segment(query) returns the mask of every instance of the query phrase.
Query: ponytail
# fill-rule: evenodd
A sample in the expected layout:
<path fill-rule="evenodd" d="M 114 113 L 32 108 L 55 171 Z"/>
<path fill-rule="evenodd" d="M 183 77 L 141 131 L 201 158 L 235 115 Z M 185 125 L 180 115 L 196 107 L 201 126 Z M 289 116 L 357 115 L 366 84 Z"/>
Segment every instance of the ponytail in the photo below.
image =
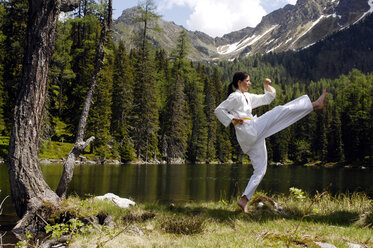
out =
<path fill-rule="evenodd" d="M 231 82 L 228 86 L 228 96 L 232 93 L 234 92 L 233 86 L 233 82 Z"/>
<path fill-rule="evenodd" d="M 237 89 L 238 89 L 238 81 L 242 81 L 246 79 L 249 75 L 248 73 L 244 72 L 237 71 L 233 76 L 232 82 L 228 85 L 228 96 L 232 93 L 234 92 L 233 86 L 234 87 Z"/>

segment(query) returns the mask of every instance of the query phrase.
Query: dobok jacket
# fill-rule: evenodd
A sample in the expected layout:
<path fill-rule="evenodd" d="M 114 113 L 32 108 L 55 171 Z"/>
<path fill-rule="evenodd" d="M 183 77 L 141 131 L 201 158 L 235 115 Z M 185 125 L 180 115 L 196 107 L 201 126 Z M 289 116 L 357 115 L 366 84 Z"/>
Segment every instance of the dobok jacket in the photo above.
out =
<path fill-rule="evenodd" d="M 271 86 L 269 86 L 273 92 L 270 92 L 264 89 L 265 94 L 254 94 L 246 92 L 242 93 L 239 89 L 229 95 L 229 97 L 224 101 L 216 108 L 214 112 L 217 117 L 222 124 L 226 127 L 231 123 L 234 117 L 238 117 L 245 118 L 243 124 L 235 125 L 236 136 L 239 143 L 244 153 L 247 153 L 251 146 L 256 142 L 257 138 L 257 131 L 255 127 L 255 122 L 257 117 L 252 115 L 252 110 L 257 107 L 264 105 L 268 105 L 275 99 L 276 93 L 275 89 Z"/>

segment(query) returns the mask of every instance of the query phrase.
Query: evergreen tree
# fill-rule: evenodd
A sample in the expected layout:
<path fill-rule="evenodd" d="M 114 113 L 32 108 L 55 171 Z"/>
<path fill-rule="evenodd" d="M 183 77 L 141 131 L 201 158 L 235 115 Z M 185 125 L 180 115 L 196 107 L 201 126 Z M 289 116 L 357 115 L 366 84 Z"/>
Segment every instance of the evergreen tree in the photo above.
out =
<path fill-rule="evenodd" d="M 146 43 L 148 43 L 147 39 L 149 34 L 149 31 L 153 30 L 157 32 L 160 32 L 161 30 L 157 22 L 160 16 L 156 14 L 156 6 L 153 0 L 144 0 L 139 2 L 138 8 L 139 12 L 139 17 L 136 18 L 132 21 L 141 25 L 140 31 L 138 35 L 135 39 L 137 41 L 139 49 L 142 51 L 142 56 L 146 56 L 145 50 L 147 50 L 148 44 Z M 144 60 L 144 58 L 141 59 Z"/>
<path fill-rule="evenodd" d="M 5 8 L 5 15 L 3 20 L 2 31 L 6 38 L 3 43 L 1 43 L 5 53 L 3 64 L 5 69 L 3 75 L 4 89 L 6 92 L 4 102 L 5 102 L 4 115 L 5 122 L 7 123 L 5 131 L 5 135 L 10 135 L 10 130 L 13 120 L 12 115 L 13 117 L 14 106 L 18 92 L 18 85 L 20 81 L 20 76 L 22 68 L 23 54 L 25 45 L 26 29 L 26 22 L 28 14 L 28 0 L 10 0 L 0 2 Z"/>
<path fill-rule="evenodd" d="M 369 128 L 370 132 L 369 139 L 370 137 L 370 141 L 369 154 L 368 152 L 370 159 L 370 164 L 373 164 L 373 99 L 370 103 L 370 115 L 369 120 L 370 126 Z M 370 82 L 370 85 L 373 85 L 373 75 L 371 74 L 369 75 L 368 76 L 368 82 Z M 370 91 L 371 100 L 373 97 L 373 87 L 371 87 L 369 91 Z"/>
<path fill-rule="evenodd" d="M 134 81 L 136 82 L 134 86 L 134 104 L 133 113 L 134 119 L 132 125 L 134 128 L 131 135 L 133 137 L 134 143 L 138 158 L 147 161 L 151 158 L 156 156 L 158 152 L 157 146 L 158 142 L 159 118 L 157 100 L 157 94 L 155 82 L 155 67 L 152 58 L 150 57 L 149 44 L 147 44 L 145 51 L 140 50 L 138 53 L 137 62 L 135 65 Z"/>
<path fill-rule="evenodd" d="M 186 77 L 186 81 L 185 90 L 187 98 L 188 108 L 188 115 L 190 119 L 189 125 L 190 129 L 189 133 L 188 138 L 187 158 L 192 162 L 201 161 L 205 161 L 206 157 L 207 149 L 207 129 L 206 116 L 204 112 L 203 103 L 204 99 L 203 92 L 203 84 L 200 80 L 194 68 L 190 66 Z"/>
<path fill-rule="evenodd" d="M 125 45 L 123 41 L 121 41 L 115 55 L 113 79 L 112 110 L 111 133 L 119 144 L 119 154 L 122 161 L 132 161 L 135 157 L 135 151 L 133 147 L 133 143 L 129 135 L 131 127 L 130 125 L 131 121 L 131 114 L 133 106 L 133 69 L 126 51 Z"/>
<path fill-rule="evenodd" d="M 318 145 L 318 151 L 316 148 L 316 152 L 318 153 L 318 155 L 317 157 L 322 161 L 326 161 L 327 155 L 327 150 L 328 144 L 327 135 L 328 125 L 327 121 L 326 114 L 323 112 L 318 119 L 319 128 L 316 130 L 319 131 L 320 136 L 319 134 L 318 138 L 319 136 Z M 326 111 L 327 109 L 327 107 L 323 109 Z"/>
<path fill-rule="evenodd" d="M 158 141 L 159 119 L 157 89 L 156 80 L 155 65 L 150 44 L 147 40 L 148 31 L 155 28 L 153 26 L 156 22 L 159 16 L 154 13 L 156 8 L 152 0 L 144 0 L 146 1 L 139 4 L 140 16 L 134 20 L 141 25 L 141 31 L 138 35 L 137 42 L 139 49 L 136 55 L 135 73 L 134 98 L 134 120 L 133 124 L 134 128 L 132 136 L 134 139 L 134 143 L 138 158 L 146 159 L 144 160 L 147 161 L 151 158 L 156 158 L 158 151 Z"/>
<path fill-rule="evenodd" d="M 52 128 L 51 139 L 58 141 L 68 141 L 72 142 L 73 138 L 73 133 L 68 131 L 67 125 L 65 117 L 71 113 L 68 108 L 69 102 L 68 89 L 72 87 L 72 83 L 75 77 L 75 73 L 71 69 L 72 58 L 71 53 L 72 40 L 70 39 L 71 27 L 71 20 L 68 20 L 63 23 L 58 23 L 57 30 L 57 36 L 55 53 L 52 56 L 50 68 L 48 75 L 48 94 L 49 96 L 46 109 L 51 116 L 51 124 Z"/>
<path fill-rule="evenodd" d="M 274 161 L 279 162 L 283 162 L 287 160 L 288 159 L 290 136 L 291 138 L 291 128 L 287 128 L 272 136 L 268 139 L 267 146 L 267 150 L 270 151 L 271 149 L 272 153 L 270 157 L 269 155 L 269 158 Z"/>
<path fill-rule="evenodd" d="M 348 162 L 361 161 L 369 154 L 369 149 L 370 145 L 369 134 L 370 121 L 369 119 L 371 108 L 372 97 L 369 95 L 372 87 L 371 82 L 368 82 L 367 78 L 360 71 L 354 70 L 348 75 L 348 82 L 343 91 L 342 133 L 343 133 L 344 153 Z"/>
<path fill-rule="evenodd" d="M 328 134 L 328 156 L 327 161 L 336 162 L 343 162 L 344 160 L 343 148 L 342 137 L 341 117 L 337 106 L 334 105 L 333 109 L 331 125 Z"/>
<path fill-rule="evenodd" d="M 5 14 L 5 9 L 3 5 L 1 3 L 0 8 L 0 136 L 5 128 L 4 113 L 5 104 L 5 100 L 7 92 L 4 89 L 4 83 L 3 79 L 4 67 L 5 49 L 3 45 L 4 41 L 5 41 L 6 37 L 3 33 L 3 29 Z"/>
<path fill-rule="evenodd" d="M 113 49 L 113 45 L 110 40 L 106 45 L 105 48 L 106 53 L 104 66 L 100 72 L 100 76 L 97 81 L 97 89 L 94 98 L 87 125 L 87 136 L 95 136 L 95 140 L 91 145 L 91 151 L 93 151 L 101 157 L 105 158 L 110 157 L 111 153 L 108 146 L 111 139 L 110 133 L 111 113 L 112 98 L 113 78 L 113 64 L 114 62 L 112 50 Z"/>
<path fill-rule="evenodd" d="M 162 116 L 163 122 L 164 131 L 162 137 L 162 142 L 165 142 L 163 149 L 166 149 L 166 158 L 169 163 L 174 159 L 179 158 L 183 158 L 186 150 L 186 141 L 187 137 L 186 122 L 185 123 L 186 117 L 186 108 L 184 88 L 184 81 L 182 77 L 180 72 L 175 72 L 169 90 L 169 95 L 168 99 L 166 103 L 165 111 Z"/>
<path fill-rule="evenodd" d="M 187 128 L 186 117 L 187 111 L 186 107 L 185 84 L 184 78 L 187 76 L 185 74 L 188 64 L 185 60 L 187 53 L 188 45 L 187 47 L 188 40 L 187 33 L 183 30 L 179 35 L 177 46 L 173 52 L 173 56 L 174 61 L 172 71 L 172 76 L 171 83 L 168 88 L 168 95 L 166 105 L 162 114 L 162 125 L 163 129 L 162 136 L 162 147 L 165 152 L 165 155 L 168 163 L 177 158 L 183 158 L 186 152 L 187 134 Z"/>
<path fill-rule="evenodd" d="M 112 20 L 111 21 L 112 16 L 111 1 L 103 1 L 103 0 L 93 6 L 94 15 L 100 24 L 100 41 L 103 46 L 102 54 L 104 60 L 102 61 L 103 65 L 99 72 L 97 80 L 97 89 L 93 98 L 93 104 L 90 110 L 87 125 L 87 135 L 96 137 L 90 147 L 92 152 L 93 151 L 101 157 L 105 158 L 111 156 L 112 151 L 110 149 L 113 145 L 110 133 L 111 112 L 113 80 L 114 48 L 114 44 L 110 38 L 111 36 L 110 31 Z M 95 59 L 95 69 L 93 72 L 91 77 L 95 76 L 97 65 L 97 61 L 99 50 L 99 44 L 97 44 Z M 90 81 L 92 88 L 92 78 Z"/>
<path fill-rule="evenodd" d="M 169 86 L 171 79 L 171 69 L 168 56 L 167 55 L 165 50 L 161 49 L 156 51 L 155 58 L 156 76 L 157 86 L 158 96 L 159 94 L 158 100 L 158 104 L 160 111 L 160 112 L 164 111 L 165 105 L 168 97 L 169 91 Z"/>
<path fill-rule="evenodd" d="M 216 155 L 220 162 L 226 162 L 229 160 L 232 148 L 232 146 L 230 142 L 229 133 L 229 128 L 225 128 L 220 122 L 217 122 L 216 139 Z M 217 68 L 215 67 L 213 72 L 212 79 L 211 79 L 216 90 L 216 94 L 215 97 L 216 101 L 216 105 L 219 105 L 226 98 L 224 98 L 226 94 L 225 93 L 223 85 Z"/>
<path fill-rule="evenodd" d="M 208 78 L 204 71 L 202 66 L 199 71 L 199 76 L 201 81 L 204 82 L 204 96 L 205 94 L 204 103 L 204 111 L 206 116 L 207 126 L 207 135 L 206 160 L 211 161 L 215 159 L 216 155 L 215 144 L 216 146 L 216 136 L 217 120 L 214 111 L 216 107 L 215 96 L 217 95 L 215 86 L 215 82 Z"/>
<path fill-rule="evenodd" d="M 63 115 L 63 119 L 70 124 L 70 131 L 74 133 L 77 127 L 83 107 L 84 99 L 82 96 L 85 96 L 89 88 L 93 70 L 94 70 L 94 61 L 101 28 L 100 26 L 99 17 L 93 14 L 97 6 L 93 4 L 89 4 L 91 1 L 81 1 L 81 4 L 76 15 L 79 16 L 71 20 L 71 32 L 70 36 L 72 41 L 71 50 L 72 62 L 71 67 L 75 77 L 71 84 L 67 89 L 67 94 L 69 98 L 67 109 L 69 110 Z"/>

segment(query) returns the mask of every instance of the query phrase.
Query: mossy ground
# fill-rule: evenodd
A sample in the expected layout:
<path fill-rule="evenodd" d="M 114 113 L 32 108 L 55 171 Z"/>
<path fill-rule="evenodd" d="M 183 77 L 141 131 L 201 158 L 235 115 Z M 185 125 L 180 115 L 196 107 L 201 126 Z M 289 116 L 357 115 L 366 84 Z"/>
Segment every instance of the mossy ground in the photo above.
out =
<path fill-rule="evenodd" d="M 339 247 L 348 247 L 348 243 L 360 244 L 364 247 L 373 247 L 373 236 L 372 221 L 373 201 L 363 194 L 341 195 L 334 197 L 326 193 L 320 200 L 312 202 L 315 198 L 307 196 L 303 201 L 292 196 L 276 195 L 271 197 L 283 207 L 284 214 L 259 209 L 252 205 L 252 214 L 243 214 L 236 205 L 236 200 L 213 202 L 176 204 L 164 205 L 156 203 L 150 204 L 139 204 L 128 209 L 120 209 L 109 202 L 103 202 L 92 199 L 82 201 L 77 198 L 69 198 L 64 204 L 65 210 L 70 212 L 79 217 L 88 216 L 94 216 L 100 213 L 111 214 L 117 226 L 111 228 L 96 226 L 91 231 L 76 235 L 70 243 L 70 247 L 229 247 L 318 247 L 315 242 L 326 242 Z M 306 217 L 300 222 L 309 206 L 313 206 Z"/>

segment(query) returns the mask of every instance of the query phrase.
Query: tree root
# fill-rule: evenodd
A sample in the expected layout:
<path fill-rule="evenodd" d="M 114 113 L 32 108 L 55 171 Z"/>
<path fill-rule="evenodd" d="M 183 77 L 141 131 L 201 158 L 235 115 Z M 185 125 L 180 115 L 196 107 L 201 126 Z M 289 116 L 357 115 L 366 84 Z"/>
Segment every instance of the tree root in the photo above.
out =
<path fill-rule="evenodd" d="M 60 244 L 65 244 L 71 240 L 71 235 L 65 235 L 61 236 L 61 237 L 57 239 L 57 238 L 50 240 L 48 240 L 42 243 L 39 247 L 42 248 L 49 248 L 55 245 Z"/>
<path fill-rule="evenodd" d="M 22 218 L 17 222 L 16 226 L 12 230 L 14 234 L 23 234 L 27 230 L 33 233 L 35 233 L 48 224 L 45 220 L 49 218 L 50 215 L 54 212 L 60 201 L 56 194 L 55 197 L 51 198 L 49 197 L 50 202 L 45 202 L 41 200 L 43 198 L 35 197 L 29 200 L 28 205 L 27 203 L 28 208 L 26 212 Z"/>

